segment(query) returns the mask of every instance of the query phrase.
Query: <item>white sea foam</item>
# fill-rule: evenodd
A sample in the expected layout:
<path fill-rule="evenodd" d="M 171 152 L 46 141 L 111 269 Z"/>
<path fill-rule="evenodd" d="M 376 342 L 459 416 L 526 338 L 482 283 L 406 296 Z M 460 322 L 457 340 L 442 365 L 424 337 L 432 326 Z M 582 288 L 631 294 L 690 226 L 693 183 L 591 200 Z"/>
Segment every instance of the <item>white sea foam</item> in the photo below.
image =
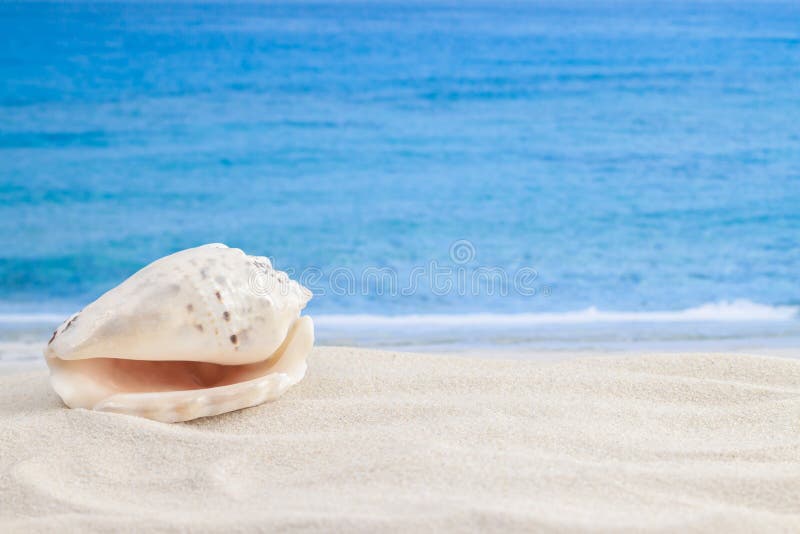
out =
<path fill-rule="evenodd" d="M 772 321 L 786 321 L 797 319 L 800 308 L 795 306 L 772 306 L 755 303 L 747 300 L 736 300 L 710 303 L 682 310 L 670 311 L 605 311 L 592 307 L 577 311 L 544 313 L 523 313 L 507 314 L 485 313 L 461 314 L 419 314 L 391 316 L 385 315 L 349 314 L 314 315 L 315 324 L 325 328 L 342 327 L 362 327 L 439 326 L 492 326 L 515 327 L 543 324 L 577 324 L 618 322 L 625 323 L 729 322 Z"/>
<path fill-rule="evenodd" d="M 37 313 L 21 313 L 17 314 L 11 313 L 0 313 L 0 325 L 7 324 L 59 324 L 65 320 L 71 314 Z"/>

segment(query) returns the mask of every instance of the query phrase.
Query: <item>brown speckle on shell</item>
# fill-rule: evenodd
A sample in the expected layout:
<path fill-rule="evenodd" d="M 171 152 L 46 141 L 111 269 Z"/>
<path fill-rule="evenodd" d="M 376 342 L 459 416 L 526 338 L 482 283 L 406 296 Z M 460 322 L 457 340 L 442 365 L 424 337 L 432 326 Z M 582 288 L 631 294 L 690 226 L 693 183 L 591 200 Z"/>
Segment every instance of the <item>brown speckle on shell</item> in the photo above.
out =
<path fill-rule="evenodd" d="M 76 321 L 78 316 L 77 315 L 70 320 L 62 331 L 62 333 L 64 332 L 71 327 L 74 322 Z"/>
<path fill-rule="evenodd" d="M 204 328 L 202 324 L 195 324 L 195 327 L 198 331 L 203 332 L 204 330 Z"/>
<path fill-rule="evenodd" d="M 188 304 L 186 307 L 187 311 L 191 313 L 192 311 L 193 313 L 194 308 L 192 304 Z"/>
<path fill-rule="evenodd" d="M 56 336 L 58 331 L 56 330 L 54 330 L 52 335 L 48 342 L 48 345 L 52 343 Z"/>
<path fill-rule="evenodd" d="M 230 340 L 232 344 L 237 345 L 238 343 L 238 338 L 236 334 L 234 334 L 230 336 Z"/>
<path fill-rule="evenodd" d="M 215 295 L 217 299 L 217 300 L 221 302 L 222 301 L 222 297 L 220 292 L 216 290 Z"/>
<path fill-rule="evenodd" d="M 223 317 L 225 321 L 230 321 L 230 314 L 228 311 L 224 311 L 223 316 Z"/>

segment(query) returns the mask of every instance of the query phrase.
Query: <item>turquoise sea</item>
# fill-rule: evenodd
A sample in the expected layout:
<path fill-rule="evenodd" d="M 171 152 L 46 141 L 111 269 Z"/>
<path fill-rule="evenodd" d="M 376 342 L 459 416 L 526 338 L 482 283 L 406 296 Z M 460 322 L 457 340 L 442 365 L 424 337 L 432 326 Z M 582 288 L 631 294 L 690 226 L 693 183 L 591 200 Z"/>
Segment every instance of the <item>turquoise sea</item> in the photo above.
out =
<path fill-rule="evenodd" d="M 657 347 L 800 346 L 800 4 L 796 2 L 551 1 L 522 3 L 470 2 L 201 2 L 11 2 L 0 3 L 0 360 L 21 359 L 27 348 L 46 341 L 51 326 L 155 258 L 186 247 L 217 241 L 272 258 L 275 265 L 306 282 L 318 294 L 307 309 L 318 321 L 320 342 L 435 348 L 489 344 L 543 348 L 624 347 L 637 340 Z"/>

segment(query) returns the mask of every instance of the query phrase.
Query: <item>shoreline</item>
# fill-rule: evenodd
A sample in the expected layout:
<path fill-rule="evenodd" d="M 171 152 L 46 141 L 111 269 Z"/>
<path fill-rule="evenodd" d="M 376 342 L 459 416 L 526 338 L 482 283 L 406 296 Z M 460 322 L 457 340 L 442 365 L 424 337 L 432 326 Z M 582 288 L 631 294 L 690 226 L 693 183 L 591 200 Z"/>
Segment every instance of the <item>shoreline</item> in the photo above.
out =
<path fill-rule="evenodd" d="M 574 358 L 554 363 L 508 359 L 484 352 L 483 358 L 391 352 L 343 347 L 315 347 L 306 378 L 277 401 L 249 409 L 182 424 L 165 424 L 132 417 L 64 408 L 49 387 L 44 369 L 0 375 L 0 477 L 0 501 L 11 504 L 0 512 L 0 526 L 9 530 L 46 531 L 54 527 L 95 530 L 292 528 L 311 531 L 388 529 L 503 530 L 662 529 L 733 530 L 800 528 L 800 507 L 794 498 L 800 490 L 800 444 L 796 436 L 796 414 L 800 409 L 800 359 L 723 354 L 657 354 Z"/>
<path fill-rule="evenodd" d="M 481 353 L 500 351 L 524 355 L 586 353 L 678 353 L 701 352 L 767 353 L 791 355 L 793 349 L 800 346 L 800 307 L 793 305 L 761 304 L 745 299 L 719 301 L 676 310 L 617 311 L 592 306 L 574 311 L 502 313 L 428 313 L 385 315 L 364 313 L 348 314 L 318 314 L 312 310 L 305 312 L 314 318 L 317 345 L 346 346 L 423 353 Z M 8 361 L 40 358 L 41 349 L 53 330 L 69 313 L 38 312 L 23 307 L 16 313 L 0 312 L 0 366 Z"/>

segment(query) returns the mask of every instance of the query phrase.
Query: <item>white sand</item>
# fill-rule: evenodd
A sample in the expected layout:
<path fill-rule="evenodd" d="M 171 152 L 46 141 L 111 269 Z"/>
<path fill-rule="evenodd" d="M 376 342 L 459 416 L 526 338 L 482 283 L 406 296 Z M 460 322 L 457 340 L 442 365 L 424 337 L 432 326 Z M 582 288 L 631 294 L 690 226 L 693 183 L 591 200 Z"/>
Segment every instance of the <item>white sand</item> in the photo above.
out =
<path fill-rule="evenodd" d="M 193 423 L 170 425 L 124 416 L 65 409 L 49 388 L 44 370 L 0 376 L 0 531 L 105 530 L 248 530 L 426 530 L 471 531 L 619 529 L 676 530 L 800 530 L 800 360 L 740 356 L 704 355 L 592 358 L 552 364 L 389 353 L 351 349 L 316 348 L 306 380 L 275 403 Z"/>

